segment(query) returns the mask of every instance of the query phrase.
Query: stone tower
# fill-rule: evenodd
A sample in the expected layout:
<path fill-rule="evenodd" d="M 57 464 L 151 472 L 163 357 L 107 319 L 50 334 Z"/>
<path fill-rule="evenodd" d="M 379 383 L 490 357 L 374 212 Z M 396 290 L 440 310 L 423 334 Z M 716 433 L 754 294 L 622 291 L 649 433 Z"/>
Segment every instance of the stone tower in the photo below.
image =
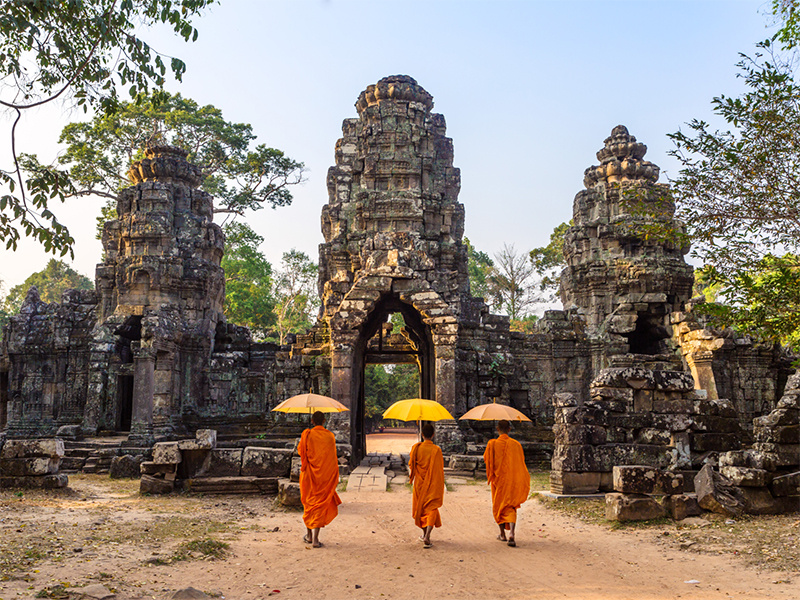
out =
<path fill-rule="evenodd" d="M 133 163 L 129 175 L 134 186 L 121 191 L 117 208 L 118 218 L 106 223 L 103 234 L 104 260 L 96 269 L 96 284 L 99 297 L 84 428 L 95 430 L 100 422 L 108 423 L 111 412 L 118 428 L 126 429 L 129 424 L 132 437 L 170 436 L 184 428 L 177 418 L 186 411 L 180 405 L 191 398 L 208 398 L 208 378 L 206 373 L 218 323 L 223 323 L 224 277 L 220 264 L 225 240 L 220 227 L 213 223 L 212 196 L 196 188 L 202 180 L 200 169 L 186 161 L 186 152 L 164 146 L 147 149 L 145 159 Z"/>
<path fill-rule="evenodd" d="M 367 88 L 356 101 L 358 118 L 343 121 L 343 137 L 336 143 L 335 164 L 328 173 L 329 202 L 322 210 L 322 230 L 325 241 L 320 247 L 320 272 L 321 318 L 329 327 L 331 339 L 331 394 L 350 406 L 354 414 L 363 411 L 363 367 L 370 360 L 366 346 L 392 312 L 401 312 L 406 323 L 406 337 L 413 346 L 420 368 L 422 397 L 434 398 L 446 406 L 455 406 L 455 349 L 461 298 L 469 289 L 466 250 L 461 242 L 464 224 L 464 209 L 457 199 L 460 187 L 460 171 L 453 167 L 453 141 L 445 135 L 445 118 L 432 112 L 433 97 L 409 76 L 390 76 Z M 351 431 L 352 440 L 358 452 L 362 431 Z M 362 422 L 356 415 L 350 425 Z"/>
<path fill-rule="evenodd" d="M 584 182 L 586 189 L 578 193 L 574 199 L 573 222 L 565 237 L 564 252 L 567 265 L 561 277 L 561 299 L 566 309 L 577 308 L 586 320 L 587 332 L 592 348 L 594 372 L 611 365 L 613 355 L 644 355 L 639 359 L 667 354 L 669 314 L 681 309 L 690 296 L 693 283 L 693 269 L 682 259 L 689 247 L 682 247 L 661 236 L 644 236 L 641 226 L 652 223 L 676 232 L 680 226 L 673 220 L 674 208 L 667 184 L 658 184 L 659 167 L 643 159 L 647 149 L 621 125 L 614 128 L 597 155 L 600 165 L 590 167 L 585 171 Z"/>

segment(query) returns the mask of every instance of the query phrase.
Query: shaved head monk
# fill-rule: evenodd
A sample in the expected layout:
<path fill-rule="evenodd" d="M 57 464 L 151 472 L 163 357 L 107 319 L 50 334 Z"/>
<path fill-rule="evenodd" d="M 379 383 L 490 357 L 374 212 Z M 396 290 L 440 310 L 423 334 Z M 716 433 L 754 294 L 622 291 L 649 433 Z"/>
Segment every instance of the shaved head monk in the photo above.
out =
<path fill-rule="evenodd" d="M 491 487 L 493 516 L 500 529 L 499 540 L 505 542 L 511 547 L 515 547 L 515 530 L 517 510 L 528 497 L 530 489 L 530 476 L 526 466 L 522 447 L 519 442 L 509 437 L 510 425 L 507 420 L 500 420 L 497 425 L 498 438 L 489 441 L 484 456 L 488 483 Z"/>
<path fill-rule="evenodd" d="M 432 547 L 431 534 L 434 527 L 441 527 L 442 523 L 438 508 L 442 506 L 445 485 L 444 478 L 442 451 L 439 446 L 433 443 L 434 429 L 433 425 L 426 423 L 421 429 L 423 441 L 417 443 L 412 447 L 409 460 L 409 481 L 413 484 L 412 511 L 415 524 L 422 529 L 421 539 L 425 549 Z"/>
<path fill-rule="evenodd" d="M 318 537 L 320 529 L 330 523 L 338 514 L 338 505 L 342 503 L 336 491 L 339 480 L 339 468 L 334 434 L 323 427 L 325 419 L 323 412 L 317 411 L 312 415 L 313 428 L 304 430 L 298 448 L 301 459 L 300 486 L 301 500 L 304 508 L 303 519 L 308 531 L 302 541 L 309 543 L 315 548 L 323 547 Z"/>

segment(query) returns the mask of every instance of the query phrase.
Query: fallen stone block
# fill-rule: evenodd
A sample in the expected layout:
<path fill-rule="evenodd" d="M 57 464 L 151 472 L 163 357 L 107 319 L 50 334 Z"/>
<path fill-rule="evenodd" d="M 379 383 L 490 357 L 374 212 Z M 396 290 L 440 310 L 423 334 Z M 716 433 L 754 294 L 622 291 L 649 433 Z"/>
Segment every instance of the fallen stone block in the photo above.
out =
<path fill-rule="evenodd" d="M 49 457 L 58 458 L 63 457 L 65 452 L 63 440 L 57 439 L 16 440 L 7 440 L 3 446 L 0 458 L 12 459 L 17 458 Z"/>
<path fill-rule="evenodd" d="M 669 471 L 658 471 L 656 478 L 656 491 L 667 495 L 683 494 L 684 490 L 684 478 L 683 474 Z"/>
<path fill-rule="evenodd" d="M 210 451 L 205 463 L 198 476 L 207 477 L 215 477 L 240 476 L 241 472 L 243 449 L 239 448 L 216 448 Z"/>
<path fill-rule="evenodd" d="M 199 590 L 192 587 L 184 588 L 175 592 L 170 596 L 170 600 L 211 600 L 212 597 Z"/>
<path fill-rule="evenodd" d="M 649 494 L 654 493 L 658 471 L 652 467 L 640 465 L 627 465 L 625 466 L 614 466 L 612 470 L 613 484 L 614 491 L 626 494 Z"/>
<path fill-rule="evenodd" d="M 63 438 L 73 440 L 78 440 L 83 438 L 81 429 L 81 425 L 63 425 L 58 428 L 56 435 L 57 438 Z"/>
<path fill-rule="evenodd" d="M 298 456 L 293 456 L 292 458 L 290 476 L 290 480 L 294 482 L 299 482 L 300 472 L 302 465 L 302 459 Z M 340 475 L 341 473 L 341 464 L 340 466 Z"/>
<path fill-rule="evenodd" d="M 44 457 L 36 457 L 33 458 L 0 459 L 0 476 L 13 477 L 41 476 L 58 473 L 61 458 Z"/>
<path fill-rule="evenodd" d="M 66 588 L 66 590 L 70 595 L 80 599 L 101 600 L 111 600 L 116 598 L 116 594 L 101 584 L 93 584 L 83 587 Z"/>
<path fill-rule="evenodd" d="M 287 479 L 278 479 L 278 500 L 283 506 L 292 507 L 300 507 L 302 506 L 299 483 L 293 482 Z"/>
<path fill-rule="evenodd" d="M 140 494 L 154 494 L 158 495 L 171 493 L 174 489 L 174 481 L 171 481 L 145 474 L 142 474 L 140 481 Z"/>
<path fill-rule="evenodd" d="M 601 473 L 597 472 L 571 472 L 567 471 L 550 470 L 550 491 L 557 494 L 591 494 L 599 492 L 601 481 Z"/>
<path fill-rule="evenodd" d="M 744 505 L 740 498 L 740 491 L 730 481 L 714 471 L 710 465 L 706 464 L 695 477 L 694 484 L 698 502 L 701 508 L 730 517 L 739 517 L 744 511 Z"/>
<path fill-rule="evenodd" d="M 251 447 L 245 447 L 242 453 L 242 457 L 241 476 L 269 477 L 286 477 L 290 475 L 291 467 L 292 451 L 287 449 Z"/>
<path fill-rule="evenodd" d="M 160 442 L 155 444 L 154 445 L 152 451 L 152 462 L 158 464 L 178 464 L 182 461 L 179 445 L 180 442 Z"/>
<path fill-rule="evenodd" d="M 742 501 L 744 505 L 744 511 L 748 514 L 756 515 L 779 514 L 783 511 L 783 506 L 781 500 L 774 498 L 766 487 L 757 488 L 753 487 L 744 487 L 740 489 Z"/>
<path fill-rule="evenodd" d="M 476 456 L 462 455 L 455 454 L 450 456 L 449 463 L 449 468 L 454 470 L 465 471 L 474 471 L 477 467 L 478 462 Z"/>
<path fill-rule="evenodd" d="M 606 493 L 605 517 L 609 520 L 622 521 L 630 521 L 651 520 L 665 516 L 666 512 L 664 508 L 652 497 L 644 494 L 636 494 L 616 493 Z"/>
<path fill-rule="evenodd" d="M 150 475 L 159 475 L 163 476 L 167 473 L 175 473 L 178 465 L 172 464 L 157 464 L 151 461 L 145 461 L 140 464 L 140 473 Z"/>
<path fill-rule="evenodd" d="M 700 515 L 702 511 L 698 503 L 695 495 L 691 494 L 678 494 L 665 496 L 662 500 L 662 505 L 667 513 L 672 519 L 677 521 L 682 520 L 690 516 L 696 516 Z"/>
<path fill-rule="evenodd" d="M 239 476 L 237 477 L 220 477 L 187 479 L 182 482 L 184 490 L 195 493 L 218 494 L 264 494 L 275 495 L 278 491 L 278 478 L 272 477 L 251 477 Z"/>
<path fill-rule="evenodd" d="M 758 488 L 767 486 L 768 480 L 768 474 L 766 470 L 739 466 L 721 466 L 720 471 L 721 475 L 725 477 L 731 481 L 733 485 L 740 487 L 753 487 Z"/>
<path fill-rule="evenodd" d="M 123 455 L 112 458 L 109 470 L 109 477 L 113 479 L 130 478 L 134 479 L 140 477 L 141 471 L 141 465 L 144 461 L 144 456 Z"/>
<path fill-rule="evenodd" d="M 773 496 L 778 497 L 795 496 L 800 495 L 800 471 L 791 473 L 773 478 L 770 484 L 770 489 Z"/>
<path fill-rule="evenodd" d="M 0 477 L 0 489 L 59 489 L 68 487 L 68 478 L 66 474 L 60 473 L 41 476 L 9 477 Z"/>
<path fill-rule="evenodd" d="M 195 439 L 180 440 L 177 444 L 179 449 L 183 451 L 210 450 L 216 448 L 217 438 L 217 434 L 216 430 L 204 429 L 196 430 Z"/>

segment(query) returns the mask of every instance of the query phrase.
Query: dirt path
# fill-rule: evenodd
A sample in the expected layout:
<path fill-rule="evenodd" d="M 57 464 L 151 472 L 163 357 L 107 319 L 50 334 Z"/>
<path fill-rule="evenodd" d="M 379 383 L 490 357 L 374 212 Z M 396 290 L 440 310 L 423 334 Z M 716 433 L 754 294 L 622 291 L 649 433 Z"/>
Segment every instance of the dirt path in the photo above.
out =
<path fill-rule="evenodd" d="M 117 598 L 168 598 L 174 590 L 190 586 L 231 599 L 279 598 L 284 599 L 433 599 L 444 598 L 553 599 L 560 598 L 653 600 L 657 599 L 798 598 L 797 586 L 786 573 L 759 572 L 745 567 L 741 559 L 731 556 L 708 556 L 682 551 L 663 542 L 661 530 L 613 531 L 552 511 L 533 499 L 520 510 L 516 549 L 495 541 L 496 527 L 492 521 L 487 485 L 459 485 L 446 494 L 442 515 L 444 526 L 433 533 L 434 548 L 423 551 L 410 515 L 410 493 L 404 485 L 385 493 L 343 493 L 339 517 L 321 533 L 325 547 L 314 551 L 301 542 L 304 529 L 299 512 L 274 512 L 269 500 L 258 498 L 218 497 L 140 498 L 122 493 L 102 495 L 95 486 L 95 499 L 64 502 L 57 506 L 15 512 L 3 504 L 0 519 L 5 531 L 41 526 L 55 534 L 107 527 L 109 542 L 93 545 L 87 542 L 78 554 L 68 541 L 65 556 L 58 561 L 44 559 L 22 579 L 0 582 L 0 599 L 35 597 L 35 592 L 60 581 L 78 585 L 100 582 L 117 590 Z M 226 517 L 230 522 L 220 535 L 231 542 L 232 555 L 225 560 L 192 560 L 163 565 L 144 563 L 149 557 L 169 555 L 176 543 L 154 538 L 169 521 L 182 528 L 212 531 L 212 524 Z M 128 529 L 134 540 L 121 540 L 110 534 Z"/>

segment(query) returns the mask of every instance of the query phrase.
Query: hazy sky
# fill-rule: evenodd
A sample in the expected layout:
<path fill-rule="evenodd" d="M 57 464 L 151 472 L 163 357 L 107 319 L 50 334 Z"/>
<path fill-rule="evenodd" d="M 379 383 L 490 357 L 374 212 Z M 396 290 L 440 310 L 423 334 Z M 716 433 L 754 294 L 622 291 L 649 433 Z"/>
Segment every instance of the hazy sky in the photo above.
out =
<path fill-rule="evenodd" d="M 434 98 L 434 111 L 444 114 L 462 176 L 460 200 L 466 207 L 466 234 L 477 248 L 494 255 L 506 242 L 523 251 L 546 244 L 553 227 L 571 218 L 573 196 L 582 188 L 583 170 L 597 162 L 595 155 L 614 126 L 622 123 L 649 149 L 646 158 L 662 167 L 662 181 L 676 170 L 666 135 L 694 118 L 711 119 L 710 101 L 716 94 L 736 94 L 743 84 L 736 77 L 738 52 L 754 53 L 756 43 L 769 36 L 768 0 L 603 1 L 333 0 L 224 0 L 195 22 L 201 35 L 195 44 L 185 44 L 157 30 L 146 37 L 157 50 L 183 58 L 189 67 L 183 82 L 168 89 L 221 109 L 227 120 L 252 124 L 259 142 L 278 148 L 307 165 L 307 183 L 295 189 L 293 206 L 254 212 L 247 219 L 266 240 L 262 250 L 276 267 L 283 252 L 295 246 L 316 260 L 320 234 L 320 210 L 327 201 L 325 178 L 344 119 L 356 116 L 354 103 L 364 87 L 392 73 L 412 75 Z M 92 278 L 102 250 L 93 233 L 100 200 L 83 199 L 52 207 L 76 236 L 74 268 Z M 24 152 L 39 152 L 48 162 L 57 155 L 56 141 L 63 125 L 81 116 L 62 107 L 40 111 L 23 122 L 18 141 Z M 24 242 L 16 253 L 0 250 L 0 278 L 8 289 L 44 266 L 49 257 L 32 242 Z M 8 119 L 0 121 L 0 159 L 7 166 Z"/>

